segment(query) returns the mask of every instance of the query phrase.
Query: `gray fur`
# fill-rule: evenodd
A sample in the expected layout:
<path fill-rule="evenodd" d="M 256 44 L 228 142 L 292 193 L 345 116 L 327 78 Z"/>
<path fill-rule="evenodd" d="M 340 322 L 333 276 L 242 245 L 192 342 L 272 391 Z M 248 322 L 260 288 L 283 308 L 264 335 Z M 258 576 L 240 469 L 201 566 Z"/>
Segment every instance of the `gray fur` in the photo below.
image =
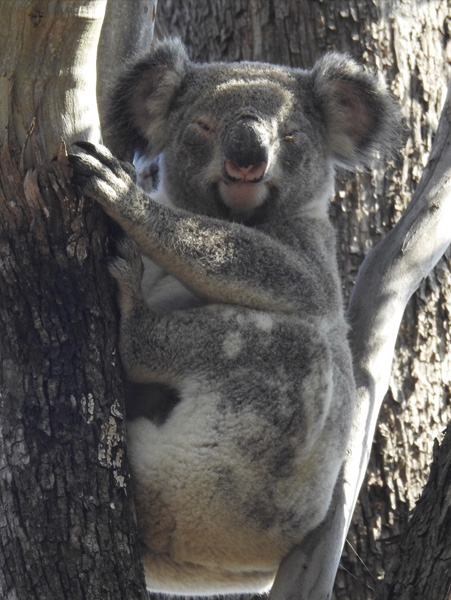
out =
<path fill-rule="evenodd" d="M 117 145 L 159 158 L 162 167 L 160 192 L 148 196 L 106 148 L 82 144 L 87 154 L 70 158 L 75 170 L 74 180 L 86 194 L 96 199 L 131 238 L 124 242 L 111 269 L 119 285 L 121 317 L 120 352 L 127 376 L 135 385 L 154 383 L 176 391 L 179 403 L 172 401 L 163 419 L 138 417 L 129 423 L 129 447 L 148 587 L 156 591 L 184 594 L 211 594 L 267 590 L 283 557 L 325 518 L 344 455 L 354 402 L 354 385 L 335 254 L 334 233 L 326 213 L 336 164 L 356 165 L 389 140 L 395 110 L 383 86 L 346 56 L 329 54 L 309 72 L 261 63 L 193 64 L 179 42 L 170 39 L 128 68 L 118 80 L 112 95 L 110 118 Z M 141 252 L 154 272 L 142 286 Z"/>

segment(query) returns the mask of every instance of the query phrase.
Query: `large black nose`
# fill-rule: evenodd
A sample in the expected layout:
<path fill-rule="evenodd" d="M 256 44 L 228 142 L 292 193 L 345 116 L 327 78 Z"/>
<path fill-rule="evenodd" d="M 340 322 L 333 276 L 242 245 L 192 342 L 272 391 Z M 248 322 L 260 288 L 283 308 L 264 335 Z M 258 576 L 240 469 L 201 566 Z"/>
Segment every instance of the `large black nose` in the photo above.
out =
<path fill-rule="evenodd" d="M 265 172 L 268 161 L 268 148 L 263 129 L 255 120 L 246 119 L 238 121 L 227 133 L 223 143 L 224 165 L 226 174 L 229 179 L 243 181 L 255 182 L 261 179 Z"/>

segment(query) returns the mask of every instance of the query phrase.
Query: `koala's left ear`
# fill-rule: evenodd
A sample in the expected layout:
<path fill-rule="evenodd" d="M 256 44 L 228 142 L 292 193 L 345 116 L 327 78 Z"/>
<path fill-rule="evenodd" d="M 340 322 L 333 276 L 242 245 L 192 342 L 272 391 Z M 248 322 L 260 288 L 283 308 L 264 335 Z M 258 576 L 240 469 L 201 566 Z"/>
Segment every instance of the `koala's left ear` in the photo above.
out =
<path fill-rule="evenodd" d="M 346 55 L 331 52 L 317 62 L 312 70 L 314 95 L 322 111 L 326 124 L 327 134 L 332 156 L 335 162 L 346 167 L 352 167 L 365 162 L 378 150 L 391 150 L 396 143 L 399 130 L 399 119 L 397 105 L 383 82 L 374 75 L 364 71 L 355 61 Z"/>
<path fill-rule="evenodd" d="M 119 74 L 108 95 L 106 110 L 106 142 L 116 154 L 123 158 L 131 158 L 126 155 L 138 150 L 153 158 L 163 150 L 167 137 L 167 118 L 171 103 L 181 86 L 190 62 L 184 46 L 178 38 L 167 38 L 159 43 L 146 55 L 132 62 Z"/>

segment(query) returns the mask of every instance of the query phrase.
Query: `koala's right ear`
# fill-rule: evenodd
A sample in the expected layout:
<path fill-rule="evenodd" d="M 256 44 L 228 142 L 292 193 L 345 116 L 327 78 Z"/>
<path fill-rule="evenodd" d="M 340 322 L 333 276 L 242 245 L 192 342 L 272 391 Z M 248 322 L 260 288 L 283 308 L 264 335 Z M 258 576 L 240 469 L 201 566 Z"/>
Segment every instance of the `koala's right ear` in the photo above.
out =
<path fill-rule="evenodd" d="M 180 87 L 186 72 L 189 61 L 185 48 L 178 38 L 168 38 L 159 43 L 146 55 L 130 63 L 119 76 L 111 88 L 106 108 L 107 142 L 115 153 L 123 157 L 136 151 L 145 151 L 149 157 L 155 156 L 163 150 L 166 140 L 166 124 L 169 107 L 172 99 Z"/>
<path fill-rule="evenodd" d="M 361 66 L 348 56 L 333 52 L 326 55 L 316 63 L 312 71 L 313 77 L 313 91 L 318 103 L 322 110 L 328 136 L 329 147 L 333 158 L 336 163 L 346 167 L 352 167 L 369 161 L 375 151 L 382 150 L 388 152 L 397 145 L 400 134 L 399 115 L 396 103 L 387 89 L 384 82 L 374 75 L 363 70 Z"/>

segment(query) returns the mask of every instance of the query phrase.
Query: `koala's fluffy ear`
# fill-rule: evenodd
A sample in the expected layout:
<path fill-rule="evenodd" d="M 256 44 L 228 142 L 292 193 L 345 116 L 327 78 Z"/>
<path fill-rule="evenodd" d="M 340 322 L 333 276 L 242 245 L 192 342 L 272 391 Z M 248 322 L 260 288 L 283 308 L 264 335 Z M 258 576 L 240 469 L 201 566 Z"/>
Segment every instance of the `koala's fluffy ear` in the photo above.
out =
<path fill-rule="evenodd" d="M 383 83 L 375 76 L 366 72 L 352 59 L 346 55 L 331 52 L 317 62 L 313 69 L 313 89 L 316 100 L 320 106 L 325 120 L 331 153 L 336 163 L 346 167 L 353 167 L 370 159 L 376 150 L 390 150 L 396 143 L 399 130 L 399 122 L 397 106 Z"/>
<path fill-rule="evenodd" d="M 166 123 L 169 107 L 183 80 L 189 60 L 185 49 L 181 41 L 175 38 L 168 38 L 157 45 L 146 55 L 138 60 L 134 59 L 119 76 L 111 88 L 106 108 L 107 142 L 115 153 L 124 157 L 131 152 L 144 150 L 150 157 L 155 156 L 161 152 L 166 142 Z"/>

